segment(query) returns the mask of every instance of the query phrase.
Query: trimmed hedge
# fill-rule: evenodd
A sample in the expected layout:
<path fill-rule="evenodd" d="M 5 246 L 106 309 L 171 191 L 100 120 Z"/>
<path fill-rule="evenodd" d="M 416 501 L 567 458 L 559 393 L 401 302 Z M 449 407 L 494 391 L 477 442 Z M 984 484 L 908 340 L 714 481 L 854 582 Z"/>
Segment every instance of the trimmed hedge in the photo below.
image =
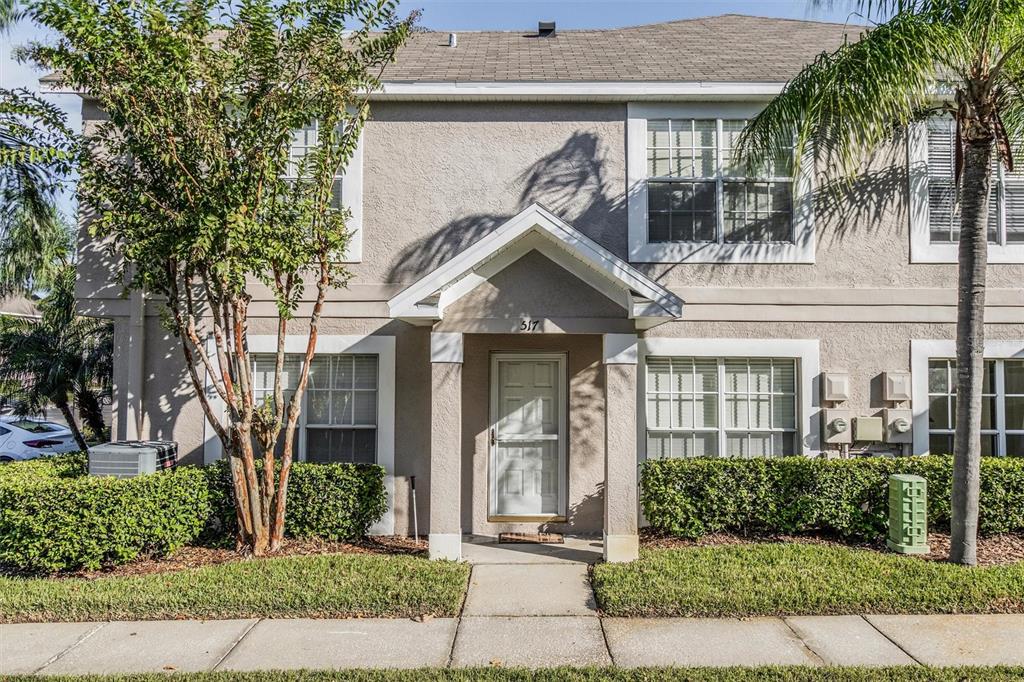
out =
<path fill-rule="evenodd" d="M 203 468 L 185 466 L 169 471 L 127 479 L 87 476 L 85 455 L 80 453 L 0 465 L 0 564 L 35 572 L 51 572 L 125 563 L 141 556 L 164 556 L 185 545 L 200 541 L 221 545 L 233 543 L 237 527 L 229 467 L 225 461 Z M 361 538 L 388 508 L 383 468 L 376 465 L 294 463 L 290 478 L 286 530 L 290 537 L 316 537 L 347 542 Z"/>
<path fill-rule="evenodd" d="M 379 465 L 363 464 L 322 464 L 295 462 L 292 466 L 289 480 L 285 529 L 287 536 L 298 538 L 319 538 L 336 541 L 351 541 L 365 537 L 371 525 L 382 517 L 387 509 L 387 495 L 384 484 L 385 472 Z M 222 460 L 204 468 L 208 477 L 213 511 L 206 535 L 208 541 L 215 543 L 233 541 L 237 526 L 228 461 Z M 262 475 L 262 462 L 257 462 L 258 470 Z"/>
<path fill-rule="evenodd" d="M 641 500 L 647 520 L 657 530 L 692 539 L 718 531 L 785 533 L 821 531 L 852 539 L 876 539 L 886 535 L 888 514 L 887 481 L 891 473 L 917 474 L 928 480 L 928 519 L 931 527 L 949 528 L 952 458 L 947 456 L 900 458 L 870 458 L 843 460 L 797 457 L 766 459 L 674 459 L 645 461 L 641 474 Z M 1024 458 L 983 458 L 981 468 L 980 533 L 989 534 L 1024 531 Z"/>
<path fill-rule="evenodd" d="M 173 471 L 127 479 L 65 475 L 76 466 L 68 459 L 9 473 L 27 463 L 6 464 L 0 479 L 0 562 L 26 570 L 47 572 L 81 568 L 94 569 L 106 564 L 124 563 L 143 555 L 161 556 L 197 539 L 211 511 L 205 475 L 199 469 L 184 467 Z"/>

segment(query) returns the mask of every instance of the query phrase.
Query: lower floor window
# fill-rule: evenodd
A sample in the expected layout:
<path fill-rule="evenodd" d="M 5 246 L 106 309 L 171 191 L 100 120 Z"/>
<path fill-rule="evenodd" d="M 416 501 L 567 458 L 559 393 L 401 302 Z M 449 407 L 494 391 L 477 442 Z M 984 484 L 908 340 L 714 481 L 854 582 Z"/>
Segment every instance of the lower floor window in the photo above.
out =
<path fill-rule="evenodd" d="M 796 361 L 792 359 L 758 358 L 649 357 L 646 361 L 646 393 L 647 457 L 653 459 L 676 457 L 757 457 L 797 454 L 797 422 Z"/>
<path fill-rule="evenodd" d="M 982 425 L 981 450 L 983 456 L 1024 456 L 1024 360 L 986 360 L 984 364 L 982 408 Z M 929 363 L 928 388 L 929 451 L 933 454 L 948 454 L 953 453 L 957 394 L 956 360 L 951 359 L 931 359 Z"/>
<path fill-rule="evenodd" d="M 297 429 L 298 458 L 314 462 L 372 463 L 376 461 L 378 386 L 378 357 L 374 355 L 339 354 L 335 355 L 317 355 L 312 360 Z M 254 397 L 258 404 L 273 396 L 275 355 L 271 354 L 253 355 Z M 285 401 L 290 400 L 297 386 L 303 360 L 301 355 L 287 355 L 282 373 Z"/>

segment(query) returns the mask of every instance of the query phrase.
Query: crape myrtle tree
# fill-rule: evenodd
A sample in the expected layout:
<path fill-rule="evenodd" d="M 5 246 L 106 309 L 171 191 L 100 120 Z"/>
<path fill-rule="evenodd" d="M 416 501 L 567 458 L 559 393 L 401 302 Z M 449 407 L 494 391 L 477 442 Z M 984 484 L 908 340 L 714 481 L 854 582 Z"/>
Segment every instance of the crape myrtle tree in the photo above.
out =
<path fill-rule="evenodd" d="M 122 281 L 164 307 L 166 324 L 180 340 L 184 363 L 198 399 L 230 462 L 241 549 L 258 555 L 278 548 L 283 538 L 288 483 L 298 419 L 325 298 L 331 288 L 345 284 L 348 275 L 339 263 L 348 239 L 345 210 L 332 204 L 334 179 L 351 156 L 368 113 L 367 95 L 380 88 L 381 72 L 411 31 L 414 17 L 398 18 L 396 0 L 38 0 L 26 6 L 31 17 L 58 34 L 54 44 L 30 46 L 31 58 L 60 74 L 65 84 L 92 98 L 108 117 L 89 132 L 80 161 L 80 202 L 92 218 L 90 232 L 109 245 L 111 257 L 122 264 Z M 259 286 L 276 301 L 276 358 L 272 396 L 256 401 L 248 339 L 250 305 Z M 296 324 L 309 331 L 296 390 L 283 386 L 286 331 Z M 294 131 L 316 125 L 318 138 L 301 159 L 289 157 Z M 225 406 L 223 420 L 215 398 Z"/>
<path fill-rule="evenodd" d="M 795 139 L 797 162 L 815 163 L 825 158 L 851 177 L 870 152 L 912 123 L 933 116 L 952 116 L 956 126 L 956 173 L 960 219 L 956 345 L 958 399 L 955 419 L 951 562 L 975 565 L 980 473 L 984 324 L 987 253 L 987 229 L 994 162 L 1013 170 L 1015 145 L 1024 131 L 1024 102 L 1020 86 L 1024 77 L 1024 2 L 1020 0 L 854 0 L 851 4 L 866 18 L 880 22 L 864 29 L 858 40 L 822 55 L 802 70 L 766 108 L 747 125 L 740 143 L 748 164 L 757 167 Z M 813 4 L 834 4 L 825 0 Z"/>

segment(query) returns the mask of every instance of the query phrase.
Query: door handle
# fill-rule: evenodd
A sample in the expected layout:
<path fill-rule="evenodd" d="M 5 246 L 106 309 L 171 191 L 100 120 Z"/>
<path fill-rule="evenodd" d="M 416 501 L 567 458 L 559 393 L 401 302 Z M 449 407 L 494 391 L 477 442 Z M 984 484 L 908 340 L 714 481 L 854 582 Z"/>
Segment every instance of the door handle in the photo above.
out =
<path fill-rule="evenodd" d="M 496 445 L 496 436 L 495 429 L 491 427 L 490 432 L 490 443 L 492 446 Z"/>

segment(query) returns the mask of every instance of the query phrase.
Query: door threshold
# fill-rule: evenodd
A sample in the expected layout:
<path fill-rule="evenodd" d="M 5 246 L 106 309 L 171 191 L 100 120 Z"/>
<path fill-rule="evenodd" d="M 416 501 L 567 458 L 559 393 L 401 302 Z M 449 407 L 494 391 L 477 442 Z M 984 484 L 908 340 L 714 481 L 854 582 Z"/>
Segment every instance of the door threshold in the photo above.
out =
<path fill-rule="evenodd" d="M 486 520 L 491 523 L 565 523 L 567 520 L 566 516 L 556 515 L 489 515 Z"/>

